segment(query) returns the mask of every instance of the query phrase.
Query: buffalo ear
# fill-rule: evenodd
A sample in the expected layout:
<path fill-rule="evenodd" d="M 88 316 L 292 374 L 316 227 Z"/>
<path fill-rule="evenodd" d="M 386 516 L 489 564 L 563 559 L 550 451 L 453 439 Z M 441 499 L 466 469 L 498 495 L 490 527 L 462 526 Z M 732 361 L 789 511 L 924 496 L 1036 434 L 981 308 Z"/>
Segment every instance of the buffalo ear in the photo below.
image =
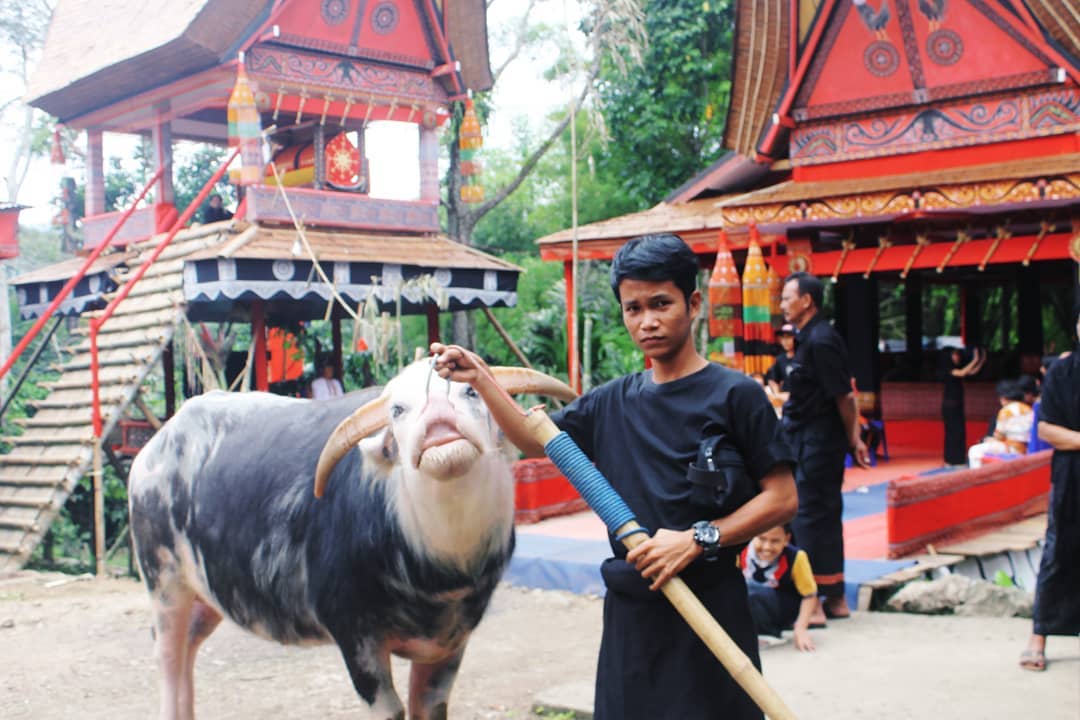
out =
<path fill-rule="evenodd" d="M 391 429 L 387 426 L 381 432 L 363 439 L 359 444 L 359 448 L 366 464 L 370 464 L 385 470 L 389 470 L 397 463 L 399 454 L 398 445 Z"/>

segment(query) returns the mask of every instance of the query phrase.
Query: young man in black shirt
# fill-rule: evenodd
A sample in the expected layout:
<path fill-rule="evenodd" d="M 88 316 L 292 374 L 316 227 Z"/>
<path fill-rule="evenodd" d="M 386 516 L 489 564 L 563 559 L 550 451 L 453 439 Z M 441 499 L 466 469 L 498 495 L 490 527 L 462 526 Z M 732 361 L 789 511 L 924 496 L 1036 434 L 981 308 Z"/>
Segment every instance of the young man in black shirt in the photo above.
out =
<path fill-rule="evenodd" d="M 783 426 L 797 463 L 795 476 L 799 499 L 798 513 L 792 524 L 796 543 L 808 553 L 820 593 L 825 597 L 824 615 L 839 618 L 850 614 L 844 591 L 844 563 L 841 490 L 843 482 L 845 453 L 850 449 L 857 465 L 869 468 L 868 451 L 861 437 L 845 342 L 820 313 L 823 300 L 823 285 L 817 277 L 799 272 L 789 277 L 783 286 L 781 304 L 785 319 L 798 329 L 795 352 L 789 377 L 790 395 L 783 408 Z M 820 623 L 824 618 L 817 616 L 813 619 Z"/>
<path fill-rule="evenodd" d="M 613 380 L 583 396 L 552 417 L 596 464 L 653 537 L 630 552 L 609 537 L 614 555 L 601 568 L 607 588 L 594 709 L 597 720 L 703 720 L 723 717 L 738 720 L 763 717 L 760 711 L 657 590 L 674 575 L 680 575 L 754 664 L 761 667 L 744 580 L 735 563 L 738 550 L 756 534 L 793 516 L 797 501 L 790 454 L 763 389 L 746 376 L 708 362 L 694 347 L 690 324 L 701 308 L 702 296 L 696 288 L 698 260 L 682 240 L 673 234 L 633 238 L 614 256 L 610 282 L 621 307 L 625 327 L 652 365 L 651 369 Z M 693 485 L 687 475 L 704 434 L 724 433 L 742 457 L 744 468 L 761 492 L 732 513 L 718 519 L 714 490 Z M 472 383 L 484 398 L 491 392 L 477 356 L 460 348 L 434 344 L 439 375 Z M 543 448 L 529 438 L 510 437 L 527 456 L 543 456 Z"/>

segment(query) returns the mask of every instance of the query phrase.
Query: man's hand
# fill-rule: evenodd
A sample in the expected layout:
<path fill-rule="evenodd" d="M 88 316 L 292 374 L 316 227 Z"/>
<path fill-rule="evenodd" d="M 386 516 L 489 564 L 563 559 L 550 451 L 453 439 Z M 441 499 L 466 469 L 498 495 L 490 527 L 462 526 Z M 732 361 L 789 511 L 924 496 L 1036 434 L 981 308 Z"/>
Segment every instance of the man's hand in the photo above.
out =
<path fill-rule="evenodd" d="M 702 553 L 702 548 L 693 540 L 693 530 L 676 531 L 667 529 L 659 529 L 654 536 L 629 551 L 626 560 L 637 568 L 646 579 L 651 580 L 650 590 L 656 591 L 669 580 L 677 575 Z"/>
<path fill-rule="evenodd" d="M 868 469 L 870 466 L 870 461 L 869 452 L 867 447 L 860 437 L 856 437 L 851 447 L 851 454 L 856 464 L 863 469 Z"/>
<path fill-rule="evenodd" d="M 456 345 L 446 345 L 436 342 L 430 345 L 430 350 L 435 357 L 435 371 L 440 377 L 457 382 L 473 384 L 483 375 L 487 367 L 483 359 L 474 353 Z"/>

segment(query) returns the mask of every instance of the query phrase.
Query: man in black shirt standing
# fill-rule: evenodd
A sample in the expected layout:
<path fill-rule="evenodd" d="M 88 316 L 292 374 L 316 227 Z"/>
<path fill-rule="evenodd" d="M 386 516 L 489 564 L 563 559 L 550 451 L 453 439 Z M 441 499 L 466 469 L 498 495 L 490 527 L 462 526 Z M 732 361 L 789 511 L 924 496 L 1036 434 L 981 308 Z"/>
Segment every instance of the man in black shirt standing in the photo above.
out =
<path fill-rule="evenodd" d="M 808 553 L 820 593 L 825 597 L 824 616 L 839 618 L 850 614 L 844 591 L 844 561 L 841 490 L 843 482 L 845 453 L 850 449 L 855 462 L 862 467 L 870 467 L 867 449 L 860 437 L 857 411 L 846 347 L 843 340 L 821 314 L 824 290 L 822 282 L 814 276 L 800 272 L 789 276 L 782 289 L 781 306 L 785 319 L 798 329 L 795 352 L 789 377 L 790 395 L 783 408 L 783 426 L 797 463 L 795 479 L 799 498 L 799 509 L 792 526 L 796 543 Z"/>
<path fill-rule="evenodd" d="M 607 588 L 594 708 L 596 720 L 711 720 L 718 717 L 740 720 L 761 719 L 761 712 L 657 589 L 679 574 L 755 666 L 760 665 L 745 583 L 735 563 L 737 550 L 755 535 L 793 516 L 797 497 L 791 470 L 792 458 L 762 387 L 742 374 L 709 362 L 694 347 L 691 325 L 701 308 L 702 296 L 696 288 L 697 258 L 677 235 L 651 235 L 632 239 L 614 256 L 610 284 L 620 304 L 624 325 L 653 367 L 612 381 L 588 393 L 551 417 L 596 464 L 652 537 L 628 553 L 621 543 L 609 537 L 614 555 L 600 568 Z M 723 435 L 740 456 L 743 470 L 761 492 L 730 514 L 718 518 L 716 487 L 697 486 L 687 474 L 704 436 Z M 480 358 L 464 349 L 433 344 L 439 375 L 470 383 L 486 399 L 494 392 Z M 543 449 L 533 438 L 509 438 L 528 456 L 543 456 Z"/>

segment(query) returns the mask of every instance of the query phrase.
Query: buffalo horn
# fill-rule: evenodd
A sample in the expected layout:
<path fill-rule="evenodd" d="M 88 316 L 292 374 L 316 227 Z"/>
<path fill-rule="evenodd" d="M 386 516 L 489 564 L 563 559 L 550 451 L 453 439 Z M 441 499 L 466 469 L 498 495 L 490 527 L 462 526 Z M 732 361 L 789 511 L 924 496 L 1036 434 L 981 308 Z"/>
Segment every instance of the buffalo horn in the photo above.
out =
<path fill-rule="evenodd" d="M 380 430 L 388 423 L 387 410 L 387 397 L 385 393 L 378 398 L 367 403 L 339 424 L 325 444 L 318 461 L 315 477 L 314 493 L 317 498 L 322 498 L 332 472 L 341 459 L 362 439 Z M 570 402 L 577 397 L 576 392 L 569 386 L 557 379 L 532 369 L 515 367 L 491 367 L 490 371 L 501 387 L 510 394 L 531 394 L 551 396 Z"/>

